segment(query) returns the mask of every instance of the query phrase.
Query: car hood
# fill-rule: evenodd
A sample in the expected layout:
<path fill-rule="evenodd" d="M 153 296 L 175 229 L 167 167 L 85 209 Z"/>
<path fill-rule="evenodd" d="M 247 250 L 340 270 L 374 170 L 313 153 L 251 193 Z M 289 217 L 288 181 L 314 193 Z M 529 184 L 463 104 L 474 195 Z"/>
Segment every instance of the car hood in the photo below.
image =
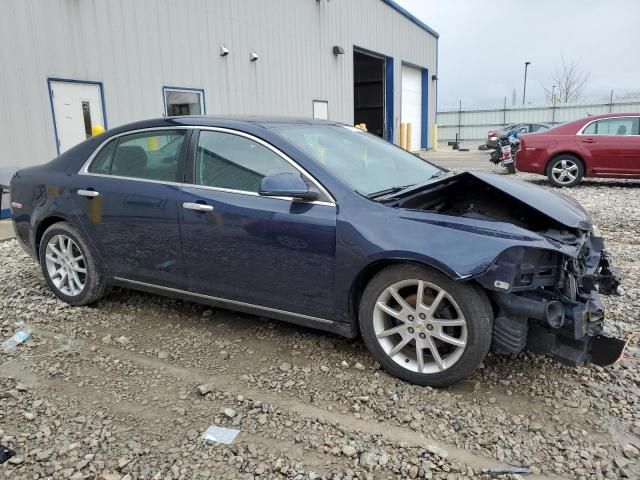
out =
<path fill-rule="evenodd" d="M 551 191 L 530 183 L 500 175 L 478 172 L 464 172 L 467 174 L 525 204 L 546 216 L 567 227 L 589 231 L 592 227 L 592 221 L 590 216 L 578 202 L 572 198 L 557 192 Z"/>

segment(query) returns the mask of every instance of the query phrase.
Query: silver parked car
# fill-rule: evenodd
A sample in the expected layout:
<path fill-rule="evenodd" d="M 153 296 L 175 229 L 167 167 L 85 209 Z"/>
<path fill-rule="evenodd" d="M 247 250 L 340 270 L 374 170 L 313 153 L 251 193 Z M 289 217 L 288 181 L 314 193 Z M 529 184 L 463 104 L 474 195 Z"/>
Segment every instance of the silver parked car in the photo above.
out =
<path fill-rule="evenodd" d="M 538 123 L 518 123 L 505 126 L 503 129 L 497 130 L 493 130 L 488 132 L 486 144 L 488 148 L 497 148 L 498 144 L 498 139 L 509 132 L 515 130 L 520 134 L 539 132 L 548 130 L 552 127 L 546 124 Z"/>

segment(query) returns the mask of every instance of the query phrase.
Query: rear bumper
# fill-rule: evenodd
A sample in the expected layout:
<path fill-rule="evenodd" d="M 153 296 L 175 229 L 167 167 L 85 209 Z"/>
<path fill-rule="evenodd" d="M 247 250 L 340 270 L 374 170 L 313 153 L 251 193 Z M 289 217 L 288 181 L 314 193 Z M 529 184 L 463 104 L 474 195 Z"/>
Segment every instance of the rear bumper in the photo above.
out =
<path fill-rule="evenodd" d="M 524 151 L 521 145 L 521 147 L 516 154 L 516 166 L 519 171 L 524 172 L 545 175 L 545 171 L 548 160 L 548 156 L 545 150 L 524 147 Z"/>

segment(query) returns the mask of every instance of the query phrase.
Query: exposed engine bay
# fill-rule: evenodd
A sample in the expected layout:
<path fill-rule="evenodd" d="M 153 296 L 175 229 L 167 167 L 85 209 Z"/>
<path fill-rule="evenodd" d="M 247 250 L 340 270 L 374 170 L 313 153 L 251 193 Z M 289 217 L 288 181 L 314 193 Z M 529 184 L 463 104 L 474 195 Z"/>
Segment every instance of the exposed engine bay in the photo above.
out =
<path fill-rule="evenodd" d="M 428 189 L 401 199 L 396 206 L 402 208 L 422 210 L 443 214 L 496 222 L 507 222 L 532 231 L 541 231 L 553 228 L 561 231 L 565 227 L 527 204 L 492 186 L 485 183 L 473 176 L 460 175 L 443 182 L 439 183 Z"/>
<path fill-rule="evenodd" d="M 596 235 L 590 223 L 568 225 L 474 175 L 467 173 L 454 176 L 402 198 L 395 199 L 395 207 L 426 211 L 449 216 L 512 224 L 541 236 L 550 243 L 550 249 L 511 247 L 502 252 L 485 271 L 474 278 L 489 294 L 495 311 L 493 349 L 498 353 L 516 353 L 528 350 L 539 353 L 548 353 L 561 362 L 571 365 L 592 362 L 601 365 L 608 365 L 618 360 L 625 346 L 625 341 L 603 334 L 604 308 L 599 295 L 617 295 L 619 276 L 612 267 L 602 238 Z"/>

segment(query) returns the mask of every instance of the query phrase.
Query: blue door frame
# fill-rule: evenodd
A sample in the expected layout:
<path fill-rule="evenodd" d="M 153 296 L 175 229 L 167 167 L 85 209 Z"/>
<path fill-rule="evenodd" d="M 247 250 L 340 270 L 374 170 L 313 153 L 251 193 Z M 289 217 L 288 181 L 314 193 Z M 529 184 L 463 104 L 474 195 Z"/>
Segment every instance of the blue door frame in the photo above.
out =
<path fill-rule="evenodd" d="M 381 59 L 385 61 L 384 101 L 385 108 L 384 109 L 384 138 L 393 144 L 394 134 L 394 58 L 383 54 L 353 45 L 353 51 L 355 51 Z"/>
<path fill-rule="evenodd" d="M 429 86 L 429 72 L 428 68 L 422 68 L 422 90 L 421 121 L 422 125 L 421 140 L 421 146 L 424 150 L 429 148 L 428 142 L 429 134 L 428 112 Z"/>
<path fill-rule="evenodd" d="M 47 77 L 47 85 L 54 130 L 54 138 L 57 154 L 60 155 L 60 148 L 58 140 L 58 133 L 55 115 L 55 111 L 53 101 L 52 82 L 70 83 L 96 85 L 99 87 L 104 121 L 103 129 L 108 130 L 107 119 L 107 115 L 105 102 L 104 89 L 103 83 L 98 81 L 79 80 L 54 77 Z"/>

